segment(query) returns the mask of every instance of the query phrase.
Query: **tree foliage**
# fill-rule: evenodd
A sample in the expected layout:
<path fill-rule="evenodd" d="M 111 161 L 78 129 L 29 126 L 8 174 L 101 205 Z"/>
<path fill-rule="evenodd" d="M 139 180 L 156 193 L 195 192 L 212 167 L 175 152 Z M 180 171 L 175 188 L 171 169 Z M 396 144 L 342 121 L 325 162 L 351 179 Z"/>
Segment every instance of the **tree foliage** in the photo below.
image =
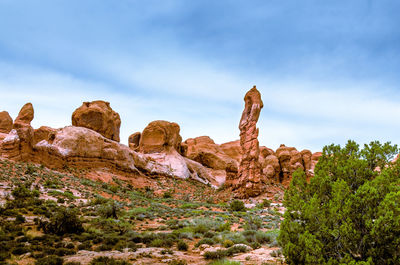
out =
<path fill-rule="evenodd" d="M 299 171 L 294 174 L 289 188 L 285 195 L 285 204 L 287 208 L 281 228 L 281 232 L 278 239 L 281 245 L 288 264 L 400 264 L 400 160 L 395 163 L 391 162 L 398 151 L 397 146 L 393 146 L 389 143 L 381 144 L 377 141 L 371 143 L 360 150 L 359 146 L 354 141 L 349 141 L 343 149 L 337 145 L 331 145 L 324 148 L 322 156 L 316 166 L 315 175 L 308 183 L 305 174 Z"/>
<path fill-rule="evenodd" d="M 79 218 L 77 209 L 67 208 L 63 207 L 59 207 L 49 221 L 40 222 L 39 227 L 41 227 L 45 233 L 60 235 L 69 234 L 81 234 L 84 230 L 82 222 Z"/>

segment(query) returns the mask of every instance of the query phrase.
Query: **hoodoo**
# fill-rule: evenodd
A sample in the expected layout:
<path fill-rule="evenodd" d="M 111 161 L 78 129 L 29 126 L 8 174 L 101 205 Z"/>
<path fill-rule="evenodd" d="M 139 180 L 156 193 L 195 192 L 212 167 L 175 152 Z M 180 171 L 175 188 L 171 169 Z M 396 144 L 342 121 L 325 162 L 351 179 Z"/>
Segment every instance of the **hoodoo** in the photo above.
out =
<path fill-rule="evenodd" d="M 237 193 L 239 197 L 249 197 L 256 196 L 262 193 L 262 188 L 264 180 L 262 178 L 262 168 L 259 159 L 260 150 L 259 146 L 258 137 L 259 130 L 256 126 L 263 104 L 260 93 L 255 86 L 247 92 L 244 98 L 245 106 L 239 125 L 240 135 L 240 144 L 242 151 L 242 157 L 239 168 L 238 174 L 236 179 L 230 180 L 233 190 Z"/>

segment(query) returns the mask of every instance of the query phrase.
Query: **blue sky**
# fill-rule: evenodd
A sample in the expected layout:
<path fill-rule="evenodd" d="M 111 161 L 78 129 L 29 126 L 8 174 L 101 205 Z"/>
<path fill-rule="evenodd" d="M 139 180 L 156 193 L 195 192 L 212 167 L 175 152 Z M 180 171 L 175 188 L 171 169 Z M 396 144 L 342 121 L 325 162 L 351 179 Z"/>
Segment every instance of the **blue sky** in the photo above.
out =
<path fill-rule="evenodd" d="M 261 144 L 275 149 L 282 143 L 302 149 L 320 150 L 324 145 L 332 143 L 344 144 L 348 138 L 362 143 L 377 140 L 400 144 L 400 15 L 400 0 L 356 0 L 348 1 L 246 0 L 193 1 L 185 0 L 122 0 L 118 1 L 80 0 L 0 0 L 0 110 L 8 110 L 14 119 L 21 106 L 28 101 L 34 104 L 35 112 L 34 127 L 46 125 L 58 128 L 71 124 L 71 113 L 84 101 L 106 99 L 121 116 L 121 141 L 126 144 L 129 134 L 142 130 L 150 121 L 160 119 L 177 122 L 180 126 L 183 139 L 209 134 L 218 144 L 239 138 L 238 124 L 244 104 L 243 95 L 255 84 L 261 92 L 264 104 L 259 123 Z"/>

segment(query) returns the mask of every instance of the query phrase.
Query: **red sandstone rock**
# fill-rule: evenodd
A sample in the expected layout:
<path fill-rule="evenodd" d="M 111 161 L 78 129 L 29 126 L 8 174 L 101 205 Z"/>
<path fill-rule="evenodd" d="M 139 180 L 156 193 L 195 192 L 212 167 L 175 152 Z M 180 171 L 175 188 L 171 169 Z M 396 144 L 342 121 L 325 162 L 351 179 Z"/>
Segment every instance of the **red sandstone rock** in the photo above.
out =
<path fill-rule="evenodd" d="M 0 133 L 4 133 L 8 134 L 11 130 L 13 126 L 13 121 L 11 117 L 7 111 L 4 111 L 0 112 Z"/>
<path fill-rule="evenodd" d="M 275 157 L 275 152 L 270 148 L 263 146 L 261 146 L 260 149 L 260 153 L 263 158 L 264 158 L 270 155 L 274 155 Z"/>
<path fill-rule="evenodd" d="M 316 152 L 312 154 L 311 161 L 311 166 L 310 170 L 312 173 L 313 175 L 314 173 L 315 167 L 318 162 L 319 158 L 322 156 L 322 152 Z"/>
<path fill-rule="evenodd" d="M 30 126 L 30 124 L 34 117 L 34 111 L 33 107 L 31 103 L 26 103 L 21 109 L 17 117 L 14 122 L 14 126 L 12 127 L 17 128 L 23 126 Z"/>
<path fill-rule="evenodd" d="M 195 161 L 199 162 L 203 165 L 213 169 L 222 170 L 227 170 L 231 172 L 237 172 L 237 162 L 224 153 L 220 147 L 208 136 L 200 136 L 202 137 L 191 138 L 186 140 L 183 145 L 184 147 L 183 155 L 188 158 Z"/>
<path fill-rule="evenodd" d="M 130 148 L 135 151 L 137 151 L 139 150 L 139 146 L 141 135 L 140 131 L 135 133 L 131 134 L 128 139 L 128 143 Z"/>
<path fill-rule="evenodd" d="M 258 138 L 258 129 L 256 126 L 261 110 L 263 107 L 263 103 L 261 99 L 261 95 L 255 86 L 247 92 L 244 98 L 245 106 L 239 125 L 240 133 L 240 144 L 242 148 L 242 157 L 239 168 L 238 177 L 232 180 L 228 180 L 228 184 L 233 186 L 233 190 L 237 192 L 237 196 L 245 198 L 249 197 L 256 196 L 262 193 L 264 182 L 263 184 L 264 177 L 263 179 L 262 169 L 259 160 L 259 156 L 260 152 Z"/>
<path fill-rule="evenodd" d="M 223 152 L 233 159 L 240 163 L 240 162 L 242 155 L 242 150 L 240 144 L 240 140 L 235 140 L 237 141 L 233 141 L 221 144 L 220 147 Z"/>
<path fill-rule="evenodd" d="M 118 113 L 112 110 L 110 106 L 109 102 L 102 101 L 98 101 L 88 102 L 84 102 L 81 107 L 77 108 L 72 115 L 72 125 L 82 127 L 88 128 L 97 132 L 109 139 L 119 142 L 120 138 L 119 134 L 121 122 L 120 117 Z"/>
<path fill-rule="evenodd" d="M 139 148 L 140 152 L 147 153 L 153 153 L 168 152 L 174 150 L 179 150 L 179 146 L 182 140 L 182 139 L 179 133 L 180 129 L 179 125 L 175 123 L 166 121 L 158 120 L 150 123 L 143 131 L 140 138 Z"/>
<path fill-rule="evenodd" d="M 311 160 L 312 154 L 310 150 L 302 150 L 301 152 L 304 168 L 305 172 L 307 176 L 312 176 L 311 167 Z"/>
<path fill-rule="evenodd" d="M 263 174 L 265 174 L 267 178 L 268 179 L 272 181 L 272 182 L 279 183 L 279 178 L 281 170 L 281 165 L 280 167 L 279 159 L 274 155 L 269 155 L 263 159 L 262 167 L 263 169 Z"/>
<path fill-rule="evenodd" d="M 41 126 L 39 129 L 35 129 L 33 138 L 34 136 L 33 143 L 34 145 L 38 143 L 43 140 L 45 140 L 49 142 L 50 144 L 54 140 L 57 132 L 57 130 L 50 127 L 45 126 Z"/>

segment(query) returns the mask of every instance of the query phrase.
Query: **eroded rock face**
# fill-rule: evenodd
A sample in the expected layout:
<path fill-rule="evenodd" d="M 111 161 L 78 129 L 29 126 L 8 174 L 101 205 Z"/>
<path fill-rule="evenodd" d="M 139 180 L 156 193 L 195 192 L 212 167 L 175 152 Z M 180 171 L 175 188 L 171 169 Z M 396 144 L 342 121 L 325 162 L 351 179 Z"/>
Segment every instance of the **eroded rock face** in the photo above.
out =
<path fill-rule="evenodd" d="M 12 127 L 16 128 L 26 126 L 30 126 L 30 124 L 34 117 L 34 111 L 33 107 L 31 103 L 26 103 L 21 109 L 17 117 L 14 122 L 14 126 Z"/>
<path fill-rule="evenodd" d="M 205 166 L 213 169 L 222 170 L 227 170 L 231 172 L 237 172 L 238 168 L 238 163 L 223 152 L 221 148 L 208 136 L 202 136 L 200 137 L 192 138 L 188 139 L 183 143 L 181 149 L 184 156 L 190 159 L 198 162 Z"/>
<path fill-rule="evenodd" d="M 135 133 L 131 134 L 128 139 L 128 144 L 131 149 L 135 151 L 137 151 L 139 150 L 139 146 L 141 135 L 140 131 Z"/>
<path fill-rule="evenodd" d="M 310 150 L 306 150 L 306 149 L 301 151 L 301 154 L 303 162 L 304 170 L 307 176 L 309 176 L 309 177 L 313 175 L 313 171 L 311 171 L 312 163 L 312 159 L 311 161 L 312 156 L 312 152 Z"/>
<path fill-rule="evenodd" d="M 46 126 L 42 126 L 38 129 L 35 129 L 34 132 L 33 143 L 34 145 L 44 140 L 49 141 L 47 142 L 52 143 L 54 140 L 57 133 L 57 129 L 54 129 L 50 127 Z"/>
<path fill-rule="evenodd" d="M 261 99 L 261 95 L 255 86 L 247 92 L 244 98 L 245 106 L 239 125 L 240 133 L 240 143 L 242 150 L 242 158 L 240 163 L 238 175 L 237 179 L 229 180 L 228 182 L 239 197 L 249 197 L 256 196 L 262 193 L 264 183 L 265 179 L 263 177 L 261 165 L 259 161 L 259 156 L 260 152 L 258 138 L 258 129 L 256 126 L 261 110 L 263 107 L 263 103 Z"/>
<path fill-rule="evenodd" d="M 0 133 L 4 133 L 8 134 L 10 132 L 13 127 L 13 121 L 11 117 L 7 111 L 4 111 L 0 112 Z"/>
<path fill-rule="evenodd" d="M 179 148 L 182 138 L 179 133 L 180 132 L 180 128 L 178 124 L 173 122 L 159 120 L 149 123 L 148 125 L 143 131 L 140 138 L 139 151 L 143 153 L 155 153 L 168 152 L 174 150 L 179 150 Z"/>
<path fill-rule="evenodd" d="M 223 152 L 233 159 L 240 163 L 242 156 L 242 149 L 240 145 L 240 140 L 235 140 L 237 141 L 233 141 L 221 144 L 220 147 Z"/>
<path fill-rule="evenodd" d="M 77 108 L 72 115 L 72 126 L 84 127 L 95 131 L 107 138 L 119 142 L 121 137 L 119 135 L 121 122 L 120 117 L 118 113 L 112 110 L 109 102 L 102 101 L 98 101 L 88 102 L 84 102 L 81 107 Z"/>
<path fill-rule="evenodd" d="M 315 167 L 318 162 L 319 158 L 322 156 L 322 152 L 316 152 L 312 154 L 311 159 L 311 165 L 310 172 L 311 172 L 313 176 L 314 174 Z"/>

